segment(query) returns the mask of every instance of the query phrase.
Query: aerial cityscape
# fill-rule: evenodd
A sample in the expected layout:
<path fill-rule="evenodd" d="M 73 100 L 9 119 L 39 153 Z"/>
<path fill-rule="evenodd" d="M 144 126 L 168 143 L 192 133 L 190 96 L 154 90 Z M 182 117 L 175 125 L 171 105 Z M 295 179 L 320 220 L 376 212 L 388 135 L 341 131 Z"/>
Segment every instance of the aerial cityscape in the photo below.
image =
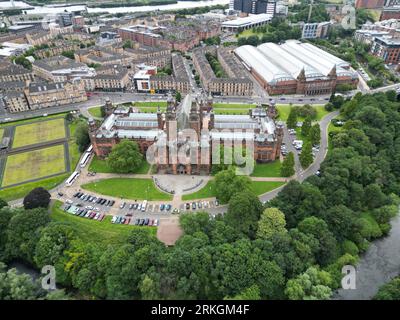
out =
<path fill-rule="evenodd" d="M 152 300 L 154 304 L 143 308 L 143 316 L 189 317 L 195 311 L 164 303 L 168 300 L 217 300 L 218 307 L 200 304 L 199 315 L 246 315 L 256 310 L 252 300 L 400 300 L 400 15 L 400 0 L 127 0 L 119 1 L 12 0 L 0 2 L 0 300 Z"/>

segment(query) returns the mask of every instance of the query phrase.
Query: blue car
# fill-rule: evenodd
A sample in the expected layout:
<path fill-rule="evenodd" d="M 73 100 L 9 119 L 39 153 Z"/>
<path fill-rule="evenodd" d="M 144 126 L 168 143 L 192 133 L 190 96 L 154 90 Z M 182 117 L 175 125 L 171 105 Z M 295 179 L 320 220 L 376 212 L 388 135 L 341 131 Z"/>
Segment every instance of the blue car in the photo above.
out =
<path fill-rule="evenodd" d="M 160 205 L 160 210 L 163 211 L 165 207 L 165 205 L 163 204 Z"/>

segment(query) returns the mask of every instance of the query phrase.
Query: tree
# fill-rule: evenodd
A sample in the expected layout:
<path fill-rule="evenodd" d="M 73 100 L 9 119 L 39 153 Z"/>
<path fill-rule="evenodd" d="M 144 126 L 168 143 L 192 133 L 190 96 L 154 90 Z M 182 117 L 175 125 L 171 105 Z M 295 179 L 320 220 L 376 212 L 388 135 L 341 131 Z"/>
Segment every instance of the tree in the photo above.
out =
<path fill-rule="evenodd" d="M 178 90 L 175 95 L 175 98 L 177 102 L 181 102 L 181 94 Z"/>
<path fill-rule="evenodd" d="M 306 218 L 298 224 L 298 229 L 305 234 L 312 235 L 319 243 L 315 256 L 318 263 L 322 266 L 329 264 L 333 259 L 337 257 L 337 242 L 335 238 L 329 229 L 327 223 L 323 220 L 313 216 Z"/>
<path fill-rule="evenodd" d="M 306 117 L 302 125 L 301 130 L 301 134 L 305 137 L 309 136 L 309 135 L 311 128 L 311 119 L 308 115 L 308 117 Z"/>
<path fill-rule="evenodd" d="M 400 277 L 397 277 L 380 287 L 378 293 L 374 296 L 373 300 L 400 300 Z"/>
<path fill-rule="evenodd" d="M 180 225 L 183 230 L 186 234 L 193 234 L 196 233 L 194 232 L 203 231 L 203 233 L 208 226 L 210 221 L 209 218 L 209 214 L 206 212 L 198 212 L 196 213 L 189 213 L 180 215 L 179 220 Z"/>
<path fill-rule="evenodd" d="M 119 173 L 133 173 L 142 165 L 143 161 L 143 156 L 140 152 L 139 147 L 137 142 L 128 140 L 122 140 L 121 142 L 113 147 L 112 150 L 107 159 L 107 164 L 114 172 Z"/>
<path fill-rule="evenodd" d="M 15 210 L 14 214 L 10 220 L 8 225 L 6 249 L 11 258 L 19 258 L 33 264 L 33 258 L 37 241 L 38 241 L 40 233 L 40 229 L 46 226 L 50 221 L 48 210 L 40 207 L 35 209 L 27 210 L 21 209 Z"/>
<path fill-rule="evenodd" d="M 320 143 L 321 138 L 321 134 L 320 125 L 317 123 L 311 127 L 309 135 L 311 144 L 314 145 L 319 145 Z"/>
<path fill-rule="evenodd" d="M 60 54 L 68 58 L 73 59 L 74 59 L 74 52 L 71 50 L 67 51 L 64 51 Z"/>
<path fill-rule="evenodd" d="M 330 274 L 324 271 L 320 271 L 314 267 L 309 267 L 306 272 L 298 276 L 297 278 L 289 280 L 287 283 L 285 293 L 290 300 L 326 300 L 330 298 L 332 291 L 329 286 L 331 283 L 331 279 Z"/>
<path fill-rule="evenodd" d="M 79 122 L 76 128 L 75 135 L 75 140 L 78 146 L 80 152 L 84 152 L 88 147 L 90 144 L 90 140 L 88 132 L 88 124 L 84 122 Z"/>
<path fill-rule="evenodd" d="M 8 203 L 4 200 L 0 198 L 0 209 L 2 209 L 4 207 L 8 206 Z"/>
<path fill-rule="evenodd" d="M 27 209 L 32 209 L 41 207 L 43 208 L 47 208 L 50 202 L 51 196 L 49 192 L 45 189 L 41 187 L 38 187 L 29 192 L 25 197 L 23 201 L 24 208 Z"/>
<path fill-rule="evenodd" d="M 292 129 L 296 128 L 297 124 L 297 113 L 295 109 L 293 108 L 291 108 L 289 115 L 286 122 L 287 126 L 287 127 Z"/>
<path fill-rule="evenodd" d="M 260 290 L 258 286 L 256 285 L 254 285 L 248 288 L 247 288 L 240 293 L 235 296 L 231 298 L 224 298 L 224 300 L 259 300 L 261 299 L 260 294 Z"/>
<path fill-rule="evenodd" d="M 251 238 L 255 237 L 258 225 L 258 221 L 262 212 L 263 207 L 257 196 L 248 190 L 244 190 L 239 193 L 235 193 L 231 198 L 229 202 L 228 210 L 225 216 L 226 223 L 238 231 L 246 235 Z"/>
<path fill-rule="evenodd" d="M 73 230 L 70 226 L 59 224 L 51 224 L 41 230 L 40 238 L 36 245 L 35 252 L 34 260 L 39 269 L 45 265 L 56 265 L 59 261 L 63 255 L 65 250 L 69 247 L 71 241 L 75 238 Z"/>
<path fill-rule="evenodd" d="M 279 209 L 275 208 L 268 208 L 261 214 L 261 218 L 258 222 L 257 238 L 261 238 L 264 239 L 269 240 L 278 234 L 284 233 L 288 232 L 285 227 L 286 225 L 285 216 Z"/>
<path fill-rule="evenodd" d="M 304 169 L 309 167 L 312 164 L 313 160 L 312 150 L 311 143 L 309 142 L 305 142 L 300 155 L 299 158 L 301 164 Z"/>
<path fill-rule="evenodd" d="M 294 175 L 295 173 L 295 168 L 294 170 L 295 163 L 294 156 L 293 152 L 289 152 L 289 153 L 283 161 L 282 164 L 280 171 L 281 169 L 281 175 L 284 177 L 290 177 Z"/>
<path fill-rule="evenodd" d="M 34 283 L 28 274 L 18 274 L 15 268 L 5 271 L 6 267 L 4 263 L 0 262 L 0 300 L 30 300 L 38 298 L 37 293 L 39 290 L 38 286 Z"/>
<path fill-rule="evenodd" d="M 235 171 L 236 170 L 232 167 L 227 170 L 221 171 L 215 175 L 215 182 L 216 196 L 222 203 L 227 203 L 235 193 L 250 190 L 251 184 L 251 180 L 246 176 L 240 176 L 236 175 Z"/>

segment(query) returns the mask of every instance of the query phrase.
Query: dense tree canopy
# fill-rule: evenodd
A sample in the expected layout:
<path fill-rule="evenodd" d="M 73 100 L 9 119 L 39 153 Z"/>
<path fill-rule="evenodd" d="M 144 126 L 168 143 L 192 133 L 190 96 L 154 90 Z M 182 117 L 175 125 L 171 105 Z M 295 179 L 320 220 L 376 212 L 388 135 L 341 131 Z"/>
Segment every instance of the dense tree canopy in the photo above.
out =
<path fill-rule="evenodd" d="M 142 165 L 143 161 L 143 156 L 140 152 L 137 142 L 128 140 L 123 140 L 118 144 L 114 146 L 107 159 L 107 163 L 112 170 L 117 173 L 133 173 Z"/>
<path fill-rule="evenodd" d="M 50 202 L 51 195 L 50 194 L 47 190 L 41 187 L 38 187 L 29 192 L 25 197 L 23 201 L 24 207 L 26 209 L 32 209 L 41 207 L 43 208 L 47 208 Z"/>

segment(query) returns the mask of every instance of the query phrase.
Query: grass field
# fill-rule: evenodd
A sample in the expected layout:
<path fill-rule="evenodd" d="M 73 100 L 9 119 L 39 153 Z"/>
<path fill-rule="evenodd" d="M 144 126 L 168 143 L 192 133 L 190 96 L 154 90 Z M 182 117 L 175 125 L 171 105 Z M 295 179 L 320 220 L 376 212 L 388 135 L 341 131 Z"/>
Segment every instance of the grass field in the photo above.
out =
<path fill-rule="evenodd" d="M 159 107 L 157 106 L 163 107 L 167 107 L 167 102 L 165 101 L 155 101 L 157 102 L 151 101 L 142 101 L 140 102 L 134 102 L 134 106 L 137 107 Z"/>
<path fill-rule="evenodd" d="M 207 184 L 203 188 L 196 192 L 182 196 L 182 200 L 188 200 L 201 199 L 215 197 L 216 193 L 215 186 L 215 184 L 213 180 L 211 180 L 207 182 Z"/>
<path fill-rule="evenodd" d="M 277 107 L 279 115 L 278 119 L 284 121 L 286 121 L 289 115 L 290 111 L 291 108 L 296 106 L 294 104 L 293 106 L 286 104 L 282 104 L 284 105 L 277 105 Z M 315 105 L 312 107 L 316 110 L 317 114 L 316 118 L 313 120 L 319 121 L 326 115 L 330 112 L 326 111 L 323 105 Z M 301 117 L 298 117 L 299 122 L 305 119 Z"/>
<path fill-rule="evenodd" d="M 81 186 L 84 189 L 95 192 L 100 194 L 123 198 L 128 199 L 137 199 L 144 200 L 142 199 L 153 200 L 172 200 L 172 195 L 159 191 L 155 186 L 152 179 L 145 179 L 123 178 L 110 178 L 86 184 Z"/>
<path fill-rule="evenodd" d="M 64 144 L 50 147 L 8 156 L 2 183 L 2 187 L 30 180 L 40 178 L 54 174 L 65 172 L 64 149 Z"/>
<path fill-rule="evenodd" d="M 132 225 L 111 224 L 111 216 L 108 216 L 101 222 L 74 216 L 65 212 L 60 208 L 62 204 L 59 200 L 54 205 L 50 216 L 53 221 L 59 222 L 67 224 L 73 228 L 79 238 L 86 242 L 93 242 L 106 245 L 111 244 L 124 244 L 132 230 L 140 228 L 144 229 L 155 236 L 157 229 L 156 227 L 140 227 Z"/>
<path fill-rule="evenodd" d="M 141 112 L 146 113 L 156 113 L 158 111 L 158 107 L 138 107 L 134 106 Z M 160 107 L 160 109 L 163 113 L 164 112 L 166 111 L 166 107 Z"/>
<path fill-rule="evenodd" d="M 95 154 L 89 166 L 89 171 L 93 171 L 99 173 L 113 173 L 112 169 L 107 165 L 107 161 L 105 160 L 99 159 Z M 150 168 L 150 164 L 146 161 L 144 161 L 142 165 L 135 173 L 140 174 L 147 174 Z"/>
<path fill-rule="evenodd" d="M 4 130 L 5 129 L 0 128 L 0 140 L 3 138 Z"/>
<path fill-rule="evenodd" d="M 15 127 L 15 133 L 12 147 L 15 148 L 38 143 L 51 141 L 53 140 L 65 138 L 65 133 L 64 118 L 45 121 L 40 121 L 30 124 L 26 124 Z"/>
<path fill-rule="evenodd" d="M 97 107 L 89 108 L 88 111 L 93 117 L 102 118 L 101 111 L 101 107 L 99 106 Z"/>
<path fill-rule="evenodd" d="M 215 109 L 214 112 L 217 115 L 245 115 L 249 114 L 249 109 Z"/>
<path fill-rule="evenodd" d="M 23 198 L 32 190 L 38 187 L 42 187 L 47 190 L 51 190 L 64 181 L 71 174 L 67 173 L 54 177 L 40 180 L 40 181 L 22 184 L 23 185 L 7 188 L 0 191 L 0 198 L 6 200 L 4 201 L 9 201 L 17 199 Z"/>
<path fill-rule="evenodd" d="M 281 162 L 278 160 L 274 161 L 273 162 L 260 164 L 258 163 L 255 165 L 254 170 L 251 176 L 258 177 L 281 177 L 281 171 L 280 173 L 281 166 Z"/>
<path fill-rule="evenodd" d="M 255 35 L 259 37 L 260 37 L 260 34 L 255 33 L 253 30 L 254 29 L 248 29 L 243 31 L 238 35 L 239 39 L 241 37 L 248 37 L 254 35 Z"/>
<path fill-rule="evenodd" d="M 213 106 L 214 109 L 218 109 L 222 108 L 225 109 L 248 109 L 253 108 L 257 105 L 255 104 L 251 104 L 233 103 L 214 103 Z"/>
<path fill-rule="evenodd" d="M 7 127 L 5 126 L 17 125 L 26 123 L 30 123 L 34 121 L 38 121 L 46 119 L 47 120 L 55 118 L 64 117 L 66 116 L 67 112 L 63 112 L 63 113 L 56 114 L 45 116 L 47 117 L 40 116 L 32 118 L 22 120 L 7 122 L 0 124 L 0 128 Z"/>
<path fill-rule="evenodd" d="M 215 197 L 216 193 L 215 184 L 213 180 L 210 180 L 203 188 L 196 192 L 182 196 L 182 201 L 201 199 Z M 252 181 L 251 188 L 256 195 L 260 195 L 270 191 L 283 185 L 285 182 L 258 181 Z"/>

